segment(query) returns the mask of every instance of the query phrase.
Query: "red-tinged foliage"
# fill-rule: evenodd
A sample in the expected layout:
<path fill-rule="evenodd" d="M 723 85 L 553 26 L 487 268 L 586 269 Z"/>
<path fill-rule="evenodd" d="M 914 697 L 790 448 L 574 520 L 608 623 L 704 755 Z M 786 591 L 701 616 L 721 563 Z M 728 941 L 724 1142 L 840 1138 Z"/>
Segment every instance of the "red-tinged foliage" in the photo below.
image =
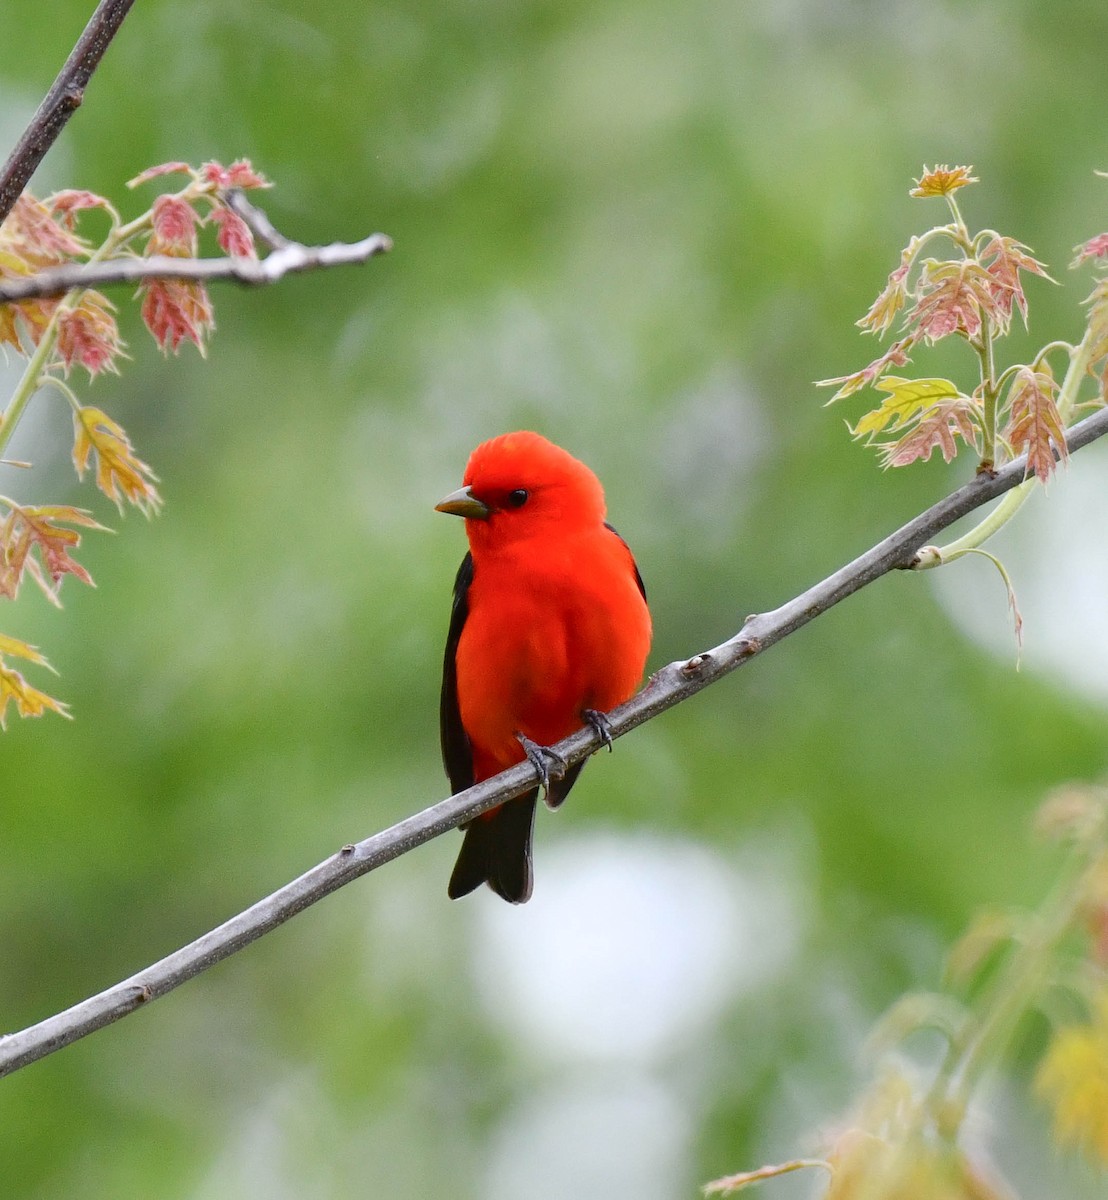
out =
<path fill-rule="evenodd" d="M 40 269 L 58 263 L 55 250 L 47 250 L 33 243 L 32 239 L 45 229 L 49 242 L 55 240 L 51 227 L 58 228 L 46 213 L 45 223 L 26 192 L 17 203 L 16 208 L 0 228 L 0 279 L 26 279 Z M 25 339 L 36 346 L 59 303 L 58 299 L 38 299 L 0 305 L 0 345 L 10 345 L 19 353 L 25 352 Z"/>
<path fill-rule="evenodd" d="M 1088 320 L 1088 336 L 1090 340 L 1089 371 L 1093 375 L 1098 364 L 1102 364 L 1101 379 L 1101 402 L 1108 400 L 1108 390 L 1104 373 L 1108 368 L 1108 278 L 1101 278 L 1085 301 L 1089 311 Z"/>
<path fill-rule="evenodd" d="M 206 290 L 201 283 L 184 280 L 155 280 L 143 286 L 142 319 L 163 351 L 177 352 L 182 342 L 191 340 L 203 354 L 206 348 L 205 337 L 215 328 L 212 307 Z"/>
<path fill-rule="evenodd" d="M 1055 452 L 1062 463 L 1068 460 L 1064 426 L 1055 401 L 1057 385 L 1049 371 L 1044 367 L 1037 371 L 1022 366 L 1015 376 L 1008 397 L 1008 423 L 1002 434 L 1015 455 L 1027 453 L 1028 471 L 1045 484 L 1057 466 Z"/>
<path fill-rule="evenodd" d="M 271 187 L 271 183 L 265 177 L 255 170 L 248 159 L 235 160 L 228 168 L 215 161 L 205 162 L 199 172 L 200 177 L 219 188 L 240 188 L 245 190 Z"/>
<path fill-rule="evenodd" d="M 1077 267 L 1088 261 L 1095 259 L 1103 259 L 1108 257 L 1108 232 L 1104 232 L 1090 239 L 1081 245 L 1074 248 L 1076 256 L 1071 263 L 1071 267 Z"/>
<path fill-rule="evenodd" d="M 93 289 L 82 293 L 77 307 L 63 311 L 58 320 L 58 351 L 67 376 L 74 363 L 83 366 L 92 378 L 104 370 L 118 373 L 117 359 L 124 354 L 124 346 L 114 314 L 116 306 L 106 297 Z"/>
<path fill-rule="evenodd" d="M 83 478 L 91 455 L 96 454 L 96 483 L 98 488 L 115 503 L 122 512 L 124 499 L 148 515 L 161 507 L 162 500 L 155 485 L 157 478 L 147 464 L 138 459 L 128 438 L 121 426 L 97 408 L 82 405 L 74 415 L 75 437 L 73 451 L 73 461 L 79 477 Z"/>
<path fill-rule="evenodd" d="M 147 169 L 127 182 L 126 186 L 131 189 L 135 188 L 153 179 L 169 174 L 185 174 L 195 177 L 195 173 L 188 163 L 180 161 L 175 161 L 158 165 Z"/>
<path fill-rule="evenodd" d="M 253 233 L 245 221 L 228 206 L 222 189 L 269 187 L 269 182 L 244 158 L 226 166 L 212 161 L 197 169 L 180 160 L 149 168 L 130 181 L 130 188 L 173 174 L 187 177 L 178 191 L 157 195 L 146 213 L 125 224 L 108 199 L 88 190 L 60 190 L 41 202 L 24 192 L 0 227 L 0 280 L 27 279 L 47 268 L 90 259 L 91 246 L 75 232 L 82 212 L 99 207 L 109 216 L 110 227 L 94 256 L 99 263 L 139 253 L 189 259 L 199 256 L 199 227 L 212 222 L 221 252 L 231 256 L 258 258 Z M 0 343 L 29 358 L 33 346 L 48 348 L 21 385 L 24 398 L 48 380 L 66 391 L 75 406 L 73 463 L 81 478 L 95 459 L 95 485 L 121 509 L 130 503 L 149 516 L 162 505 L 154 472 L 136 454 L 123 428 L 96 407 L 81 406 L 60 377 L 80 365 L 92 378 L 105 371 L 116 372 L 125 351 L 113 304 L 102 292 L 77 288 L 66 297 L 0 303 Z M 91 577 L 72 555 L 80 543 L 80 527 L 101 528 L 86 512 L 65 506 L 21 506 L 0 498 L 0 598 L 14 598 L 29 577 L 54 604 L 66 574 L 91 585 Z M 143 320 L 164 352 L 178 352 L 182 342 L 192 341 L 203 355 L 214 321 L 209 294 L 201 282 L 169 279 L 146 282 L 138 290 Z M 51 710 L 68 716 L 64 705 L 28 684 L 4 659 L 15 655 L 47 666 L 32 647 L 0 634 L 0 726 L 11 704 L 25 717 Z"/>
<path fill-rule="evenodd" d="M 99 208 L 114 215 L 114 208 L 106 198 L 86 190 L 67 189 L 51 194 L 44 203 L 61 221 L 68 230 L 74 229 L 76 222 L 76 215 L 78 211 Z"/>
<path fill-rule="evenodd" d="M 920 283 L 920 298 L 908 318 L 918 335 L 930 343 L 954 333 L 961 333 L 971 338 L 979 334 L 984 319 L 996 320 L 997 312 L 993 291 L 993 282 L 984 269 L 974 262 L 967 261 L 928 264 Z"/>
<path fill-rule="evenodd" d="M 85 584 L 92 585 L 93 581 L 85 568 L 73 559 L 70 552 L 80 545 L 81 536 L 78 530 L 65 527 L 71 525 L 100 530 L 104 529 L 87 511 L 68 506 L 24 506 L 9 504 L 7 517 L 0 526 L 0 596 L 16 599 L 24 575 L 29 575 L 51 601 L 56 603 L 61 580 L 71 574 Z"/>
<path fill-rule="evenodd" d="M 910 361 L 908 351 L 915 345 L 915 338 L 907 337 L 894 342 L 885 353 L 874 360 L 861 370 L 848 375 L 818 381 L 816 386 L 828 386 L 839 385 L 838 390 L 828 403 L 832 403 L 876 382 L 890 366 L 902 367 Z"/>
<path fill-rule="evenodd" d="M 197 233 L 198 217 L 192 205 L 186 200 L 176 195 L 164 194 L 156 198 L 152 207 L 152 222 L 153 232 L 146 246 L 146 254 L 164 254 L 182 257 L 195 257 L 197 253 Z"/>
<path fill-rule="evenodd" d="M 218 206 L 211 212 L 209 220 L 218 226 L 217 240 L 221 249 L 230 256 L 257 258 L 253 234 L 249 227 L 238 214 L 223 206 Z"/>
<path fill-rule="evenodd" d="M 1027 302 L 1019 272 L 1027 272 L 1049 278 L 1044 265 L 1030 255 L 1028 248 L 1012 238 L 995 235 L 979 254 L 979 260 L 992 280 L 990 290 L 994 303 L 999 328 L 1004 332 L 1008 330 L 1014 302 L 1018 308 L 1026 328 L 1027 320 Z"/>
<path fill-rule="evenodd" d="M 879 457 L 883 468 L 906 466 L 913 462 L 929 460 L 935 449 L 939 449 L 948 464 L 957 454 L 956 438 L 960 437 L 968 446 L 974 446 L 977 438 L 976 414 L 973 403 L 965 397 L 956 397 L 929 407 L 912 430 L 896 441 L 881 445 Z"/>
<path fill-rule="evenodd" d="M 0 229 L 0 233 L 6 245 L 32 266 L 38 267 L 57 264 L 69 258 L 85 256 L 88 244 L 57 222 L 47 207 L 25 191 L 16 202 Z"/>
<path fill-rule="evenodd" d="M 906 302 L 907 296 L 906 280 L 911 265 L 910 261 L 902 261 L 901 265 L 889 275 L 885 289 L 880 293 L 865 316 L 855 323 L 865 331 L 880 334 L 888 330 Z"/>

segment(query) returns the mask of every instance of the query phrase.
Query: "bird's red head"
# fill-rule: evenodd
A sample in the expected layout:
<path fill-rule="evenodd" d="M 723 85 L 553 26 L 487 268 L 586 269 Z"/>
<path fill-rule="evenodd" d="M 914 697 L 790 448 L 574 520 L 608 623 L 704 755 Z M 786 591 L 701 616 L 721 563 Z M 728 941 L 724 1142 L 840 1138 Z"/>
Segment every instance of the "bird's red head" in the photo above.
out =
<path fill-rule="evenodd" d="M 479 445 L 470 456 L 464 476 L 464 486 L 440 502 L 436 509 L 465 517 L 471 546 L 499 543 L 542 534 L 553 526 L 564 530 L 599 526 L 605 517 L 605 501 L 600 481 L 586 465 L 536 432 L 520 431 L 501 435 Z"/>

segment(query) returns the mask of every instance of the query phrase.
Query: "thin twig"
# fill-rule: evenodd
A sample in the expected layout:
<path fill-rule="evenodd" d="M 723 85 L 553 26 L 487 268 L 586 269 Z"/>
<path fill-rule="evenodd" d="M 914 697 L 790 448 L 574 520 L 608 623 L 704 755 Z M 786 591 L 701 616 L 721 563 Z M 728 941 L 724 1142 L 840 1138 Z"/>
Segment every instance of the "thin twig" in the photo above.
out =
<path fill-rule="evenodd" d="M 536 770 L 525 762 L 434 805 L 357 844 L 350 845 L 222 925 L 120 983 L 46 1020 L 0 1039 L 0 1076 L 13 1072 L 129 1014 L 239 950 L 345 884 L 535 786 Z M 993 475 L 978 476 L 830 576 L 774 611 L 750 617 L 734 637 L 707 651 L 661 668 L 638 695 L 609 714 L 612 737 L 618 737 L 692 696 L 891 570 L 911 567 L 920 548 L 960 518 L 1022 482 L 1026 472 L 1026 459 L 1019 459 Z M 600 735 L 588 726 L 560 742 L 555 749 L 570 765 L 601 748 Z M 1070 429 L 1067 443 L 1072 453 L 1108 433 L 1108 409 L 1102 409 Z"/>
<path fill-rule="evenodd" d="M 290 240 L 274 226 L 267 213 L 250 202 L 243 191 L 237 188 L 232 188 L 220 193 L 228 206 L 242 218 L 258 239 L 272 251 L 289 245 Z"/>
<path fill-rule="evenodd" d="M 90 264 L 72 264 L 44 270 L 24 279 L 0 280 L 0 303 L 17 302 L 35 298 L 59 296 L 75 290 L 136 283 L 156 279 L 184 279 L 200 281 L 231 280 L 247 286 L 260 286 L 274 283 L 287 274 L 322 268 L 361 263 L 392 248 L 392 240 L 385 234 L 375 233 L 357 242 L 310 246 L 287 240 L 263 259 L 228 257 L 192 259 L 158 255 L 112 259 Z"/>
<path fill-rule="evenodd" d="M 85 90 L 93 73 L 133 4 L 133 0 L 101 0 L 84 31 L 0 173 L 0 224 L 6 218 L 36 169 L 72 115 L 83 101 Z"/>

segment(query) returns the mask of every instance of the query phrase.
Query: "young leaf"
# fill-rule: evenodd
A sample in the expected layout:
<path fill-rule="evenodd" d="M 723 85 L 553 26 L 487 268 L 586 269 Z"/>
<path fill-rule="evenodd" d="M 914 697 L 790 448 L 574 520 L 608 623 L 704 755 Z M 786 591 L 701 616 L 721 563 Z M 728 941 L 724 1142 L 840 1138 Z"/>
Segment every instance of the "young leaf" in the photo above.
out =
<path fill-rule="evenodd" d="M 910 261 L 902 261 L 901 265 L 890 274 L 885 287 L 872 304 L 866 315 L 855 323 L 864 330 L 878 334 L 884 333 L 893 323 L 898 313 L 903 307 L 907 298 L 906 278 L 910 267 Z"/>
<path fill-rule="evenodd" d="M 1028 248 L 1012 238 L 994 235 L 978 256 L 993 281 L 991 288 L 1000 329 L 1007 333 L 1014 303 L 1018 307 L 1026 329 L 1028 309 L 1020 275 L 1021 271 L 1039 275 L 1051 281 L 1043 264 L 1031 256 Z"/>
<path fill-rule="evenodd" d="M 211 303 L 204 285 L 193 281 L 168 279 L 153 281 L 142 288 L 143 298 L 141 309 L 142 319 L 162 350 L 177 352 L 182 342 L 191 340 L 203 355 L 206 349 L 205 338 L 215 326 Z"/>
<path fill-rule="evenodd" d="M 1024 366 L 1017 372 L 1009 392 L 1008 403 L 1009 419 L 1003 434 L 1016 455 L 1027 452 L 1028 471 L 1045 484 L 1055 469 L 1055 452 L 1063 463 L 1069 459 L 1063 423 L 1054 398 L 1058 386 L 1048 368 L 1044 365 L 1037 371 Z"/>
<path fill-rule="evenodd" d="M 996 321 L 999 312 L 993 291 L 994 283 L 985 269 L 975 262 L 967 260 L 960 262 L 927 262 L 924 266 L 919 287 L 920 298 L 906 319 L 916 335 L 932 343 L 957 331 L 970 339 L 978 334 L 986 317 Z"/>
<path fill-rule="evenodd" d="M 162 254 L 181 257 L 195 257 L 197 253 L 197 231 L 198 217 L 192 205 L 180 196 L 165 194 L 156 197 L 153 205 L 151 218 L 153 231 L 146 248 L 147 255 Z"/>
<path fill-rule="evenodd" d="M 905 338 L 893 343 L 885 353 L 874 360 L 861 370 L 845 376 L 826 379 L 817 381 L 816 386 L 822 387 L 839 385 L 837 391 L 827 403 L 828 405 L 874 383 L 890 366 L 903 367 L 910 361 L 908 351 L 914 346 L 914 338 Z"/>
<path fill-rule="evenodd" d="M 957 454 L 955 438 L 960 436 L 967 445 L 975 446 L 977 438 L 977 412 L 972 402 L 961 396 L 932 405 L 921 417 L 916 427 L 895 442 L 881 444 L 880 459 L 883 468 L 904 466 L 918 460 L 927 461 L 937 447 L 940 451 L 948 464 Z"/>
<path fill-rule="evenodd" d="M 24 573 L 30 575 L 51 602 L 56 604 L 59 587 L 65 575 L 71 574 L 85 584 L 92 585 L 93 581 L 86 569 L 70 555 L 80 545 L 81 535 L 77 530 L 65 527 L 71 525 L 100 530 L 106 529 L 83 510 L 64 505 L 40 506 L 22 506 L 7 502 L 8 515 L 0 527 L 0 596 L 16 599 Z"/>
<path fill-rule="evenodd" d="M 869 435 L 870 439 L 888 427 L 890 433 L 906 426 L 916 414 L 946 400 L 957 398 L 967 400 L 952 381 L 941 378 L 929 378 L 914 380 L 893 376 L 886 376 L 874 384 L 875 389 L 891 393 L 877 408 L 864 415 L 851 430 L 853 437 Z"/>
<path fill-rule="evenodd" d="M 162 500 L 155 485 L 157 479 L 150 467 L 135 456 L 132 446 L 123 428 L 97 408 L 82 405 L 74 415 L 75 437 L 73 452 L 73 461 L 79 477 L 83 478 L 91 453 L 96 452 L 96 486 L 114 502 L 122 512 L 124 498 L 148 515 L 162 506 Z"/>
<path fill-rule="evenodd" d="M 34 647 L 11 636 L 0 634 L 0 729 L 6 728 L 6 716 L 9 703 L 15 703 L 17 713 L 23 717 L 38 717 L 48 710 L 68 718 L 70 714 L 66 705 L 27 683 L 23 676 L 4 661 L 5 655 L 22 658 L 51 670 L 48 662 Z"/>
<path fill-rule="evenodd" d="M 117 359 L 126 355 L 115 317 L 115 305 L 100 292 L 91 289 L 82 293 L 76 307 L 61 312 L 58 323 L 58 352 L 67 376 L 75 362 L 84 367 L 92 378 L 105 369 L 118 374 Z"/>
<path fill-rule="evenodd" d="M 909 195 L 916 198 L 923 198 L 949 195 L 959 188 L 977 182 L 978 178 L 971 176 L 972 166 L 958 166 L 951 168 L 945 165 L 937 165 L 930 170 L 925 167 L 923 176 L 915 182 L 916 186 L 910 190 Z"/>

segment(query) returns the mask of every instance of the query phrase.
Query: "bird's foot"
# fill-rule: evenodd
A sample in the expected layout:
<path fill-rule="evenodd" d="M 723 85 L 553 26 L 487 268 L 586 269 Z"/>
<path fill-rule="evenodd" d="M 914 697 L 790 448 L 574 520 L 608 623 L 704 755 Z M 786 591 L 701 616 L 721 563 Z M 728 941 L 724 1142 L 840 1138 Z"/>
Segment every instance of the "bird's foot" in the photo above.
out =
<path fill-rule="evenodd" d="M 522 733 L 516 732 L 516 737 L 523 749 L 528 760 L 537 771 L 545 797 L 549 797 L 551 779 L 561 779 L 569 768 L 563 757 L 549 747 L 538 744 Z"/>
<path fill-rule="evenodd" d="M 593 729 L 610 752 L 613 745 L 613 728 L 610 720 L 604 712 L 593 709 L 583 709 L 582 716 L 585 722 Z"/>

